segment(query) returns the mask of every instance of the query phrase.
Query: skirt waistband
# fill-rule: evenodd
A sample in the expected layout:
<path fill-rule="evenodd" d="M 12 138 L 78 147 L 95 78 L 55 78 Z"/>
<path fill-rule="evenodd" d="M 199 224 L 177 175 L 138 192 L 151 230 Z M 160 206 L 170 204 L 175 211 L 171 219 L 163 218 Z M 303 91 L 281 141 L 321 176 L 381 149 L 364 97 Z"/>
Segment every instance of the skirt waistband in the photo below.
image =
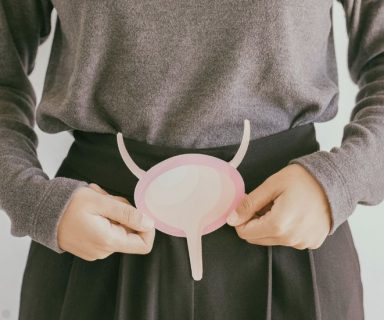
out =
<path fill-rule="evenodd" d="M 56 176 L 63 174 L 87 181 L 96 183 L 105 189 L 108 193 L 125 197 L 132 205 L 136 206 L 134 199 L 134 192 L 138 179 L 126 166 L 119 152 L 117 142 L 117 136 L 113 134 L 98 133 L 79 131 L 74 131 L 73 134 L 75 139 L 62 163 Z M 267 136 L 250 141 L 245 156 L 237 169 L 243 178 L 245 186 L 245 192 L 249 193 L 271 175 L 286 166 L 291 159 L 319 150 L 319 144 L 316 138 L 314 123 L 310 123 L 295 127 Z M 236 144 L 206 148 L 189 148 L 153 145 L 124 137 L 124 143 L 129 154 L 137 166 L 143 170 L 147 170 L 159 162 L 176 155 L 186 153 L 201 153 L 217 157 L 225 161 L 231 161 L 241 144 Z M 273 257 L 272 246 L 268 246 L 266 250 L 266 306 L 265 320 L 272 320 Z M 311 274 L 314 275 L 313 255 L 311 250 L 308 250 Z M 231 229 L 227 227 L 218 233 L 213 233 L 217 236 L 224 235 Z M 308 306 L 310 312 L 314 311 L 319 306 Z M 234 246 L 238 242 L 230 241 L 230 245 Z M 302 283 L 305 287 L 312 284 Z M 224 236 L 220 241 L 226 241 Z"/>
<path fill-rule="evenodd" d="M 61 166 L 73 171 L 87 182 L 97 181 L 99 185 L 114 191 L 118 194 L 127 194 L 126 190 L 136 184 L 138 180 L 126 166 L 119 152 L 115 134 L 90 132 L 75 130 L 73 132 L 74 140 Z M 287 129 L 274 134 L 251 140 L 244 158 L 237 168 L 247 185 L 247 180 L 255 184 L 260 183 L 270 175 L 282 168 L 292 159 L 315 151 L 319 149 L 314 122 Z M 225 161 L 230 161 L 236 153 L 240 144 L 235 144 L 203 148 L 194 148 L 154 145 L 124 137 L 124 143 L 131 157 L 141 169 L 148 170 L 157 163 L 176 155 L 186 153 L 201 153 L 217 157 Z"/>

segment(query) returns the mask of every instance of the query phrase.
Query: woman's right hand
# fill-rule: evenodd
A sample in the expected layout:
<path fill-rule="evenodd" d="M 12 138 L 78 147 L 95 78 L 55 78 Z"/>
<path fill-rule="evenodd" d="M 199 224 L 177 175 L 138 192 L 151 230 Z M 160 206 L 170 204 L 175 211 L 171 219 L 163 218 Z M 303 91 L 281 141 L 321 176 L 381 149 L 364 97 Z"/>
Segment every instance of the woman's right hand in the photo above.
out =
<path fill-rule="evenodd" d="M 111 195 L 95 183 L 90 183 L 89 186 L 81 187 L 74 191 L 62 217 L 61 218 L 58 225 L 58 241 L 59 247 L 63 250 L 71 253 L 87 261 L 93 261 L 97 259 L 103 259 L 115 252 L 138 254 L 147 254 L 152 250 L 155 234 L 155 230 L 153 220 L 142 214 L 123 197 Z"/>

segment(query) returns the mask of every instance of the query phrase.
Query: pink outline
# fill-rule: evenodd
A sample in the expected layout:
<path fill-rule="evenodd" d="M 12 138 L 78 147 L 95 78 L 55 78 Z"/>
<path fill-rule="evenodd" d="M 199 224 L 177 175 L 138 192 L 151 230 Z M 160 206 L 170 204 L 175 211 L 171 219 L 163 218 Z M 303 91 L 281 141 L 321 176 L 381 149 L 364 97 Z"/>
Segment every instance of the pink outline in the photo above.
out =
<path fill-rule="evenodd" d="M 213 167 L 226 173 L 234 182 L 236 193 L 234 199 L 226 212 L 218 219 L 204 228 L 202 235 L 207 234 L 216 230 L 225 224 L 227 216 L 234 210 L 245 193 L 245 188 L 243 179 L 238 170 L 230 165 L 229 163 L 219 158 L 204 154 L 194 153 L 189 153 L 171 157 L 151 167 L 146 173 L 138 182 L 135 188 L 134 195 L 135 202 L 137 209 L 151 217 L 155 222 L 156 229 L 171 235 L 181 237 L 186 237 L 185 232 L 177 228 L 169 226 L 161 221 L 155 216 L 150 211 L 145 204 L 144 199 L 144 191 L 154 178 L 167 171 L 179 166 L 187 164 L 199 164 Z"/>

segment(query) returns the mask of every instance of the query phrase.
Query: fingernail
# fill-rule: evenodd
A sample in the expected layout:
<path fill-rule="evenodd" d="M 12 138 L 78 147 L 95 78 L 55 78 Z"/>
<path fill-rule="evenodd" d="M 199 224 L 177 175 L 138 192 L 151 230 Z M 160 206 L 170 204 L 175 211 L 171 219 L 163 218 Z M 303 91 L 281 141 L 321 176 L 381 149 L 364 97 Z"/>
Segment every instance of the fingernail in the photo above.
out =
<path fill-rule="evenodd" d="M 147 216 L 145 215 L 144 214 L 141 222 L 141 223 L 144 228 L 149 229 L 153 228 L 155 223 L 154 224 L 154 220 L 153 220 Z"/>
<path fill-rule="evenodd" d="M 227 218 L 227 223 L 230 224 L 234 224 L 238 221 L 239 217 L 238 213 L 236 211 L 232 211 L 230 215 Z"/>

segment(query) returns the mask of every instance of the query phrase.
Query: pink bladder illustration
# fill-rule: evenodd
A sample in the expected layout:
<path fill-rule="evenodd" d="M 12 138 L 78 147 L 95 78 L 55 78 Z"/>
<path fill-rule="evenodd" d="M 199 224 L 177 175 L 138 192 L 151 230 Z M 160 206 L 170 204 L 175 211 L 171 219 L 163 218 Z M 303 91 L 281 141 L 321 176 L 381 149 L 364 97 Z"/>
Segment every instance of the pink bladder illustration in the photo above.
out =
<path fill-rule="evenodd" d="M 243 136 L 239 147 L 233 158 L 228 162 L 210 155 L 195 153 L 180 154 L 161 161 L 146 171 L 137 166 L 129 154 L 124 143 L 122 132 L 117 133 L 117 143 L 120 154 L 128 169 L 139 179 L 134 192 L 134 198 L 137 210 L 151 217 L 155 222 L 155 228 L 169 235 L 180 237 L 186 237 L 193 280 L 201 280 L 203 273 L 202 248 L 202 236 L 216 230 L 225 224 L 227 216 L 237 207 L 245 192 L 245 188 L 243 179 L 237 168 L 242 161 L 248 148 L 250 137 L 250 127 L 249 120 L 245 118 Z"/>

